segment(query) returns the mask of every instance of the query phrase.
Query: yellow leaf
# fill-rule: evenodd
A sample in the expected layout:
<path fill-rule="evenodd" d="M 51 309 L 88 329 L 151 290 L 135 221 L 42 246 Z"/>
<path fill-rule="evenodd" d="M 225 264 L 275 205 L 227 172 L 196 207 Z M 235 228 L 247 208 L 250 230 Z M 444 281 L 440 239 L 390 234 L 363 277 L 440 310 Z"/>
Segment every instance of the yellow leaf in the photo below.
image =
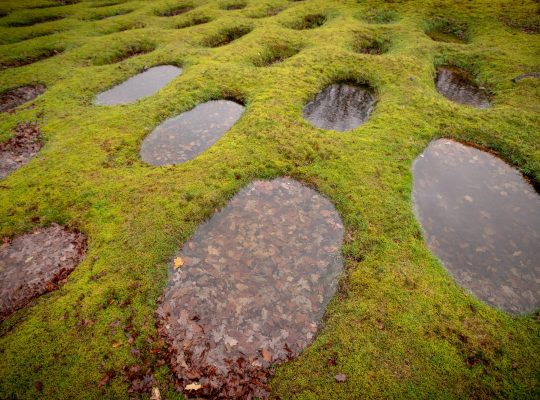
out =
<path fill-rule="evenodd" d="M 183 266 L 184 264 L 184 260 L 180 257 L 176 257 L 174 260 L 174 269 L 177 269 Z"/>
<path fill-rule="evenodd" d="M 190 383 L 192 384 L 188 384 L 185 388 L 185 390 L 191 391 L 198 390 L 202 388 L 202 385 L 198 383 Z"/>

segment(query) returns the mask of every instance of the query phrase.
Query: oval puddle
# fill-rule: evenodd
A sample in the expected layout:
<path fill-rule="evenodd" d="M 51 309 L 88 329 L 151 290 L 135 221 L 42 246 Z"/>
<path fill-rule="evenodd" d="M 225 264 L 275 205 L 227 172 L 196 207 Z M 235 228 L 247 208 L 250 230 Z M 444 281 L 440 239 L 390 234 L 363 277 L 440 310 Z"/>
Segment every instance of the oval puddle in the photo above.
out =
<path fill-rule="evenodd" d="M 468 72 L 459 68 L 447 66 L 438 68 L 435 81 L 437 90 L 441 94 L 448 99 L 457 103 L 468 105 L 478 108 L 484 109 L 490 107 L 489 95 L 487 91 L 477 86 Z"/>
<path fill-rule="evenodd" d="M 41 148 L 43 144 L 41 140 L 40 130 L 37 124 L 25 122 L 16 126 L 13 137 L 7 141 L 0 143 L 0 179 L 4 178 L 9 174 L 27 163 L 34 157 Z"/>
<path fill-rule="evenodd" d="M 198 105 L 191 110 L 169 119 L 164 122 L 145 138 L 142 144 L 140 154 L 143 161 L 149 164 L 157 166 L 170 165 L 182 163 L 194 158 L 212 145 L 233 126 L 243 113 L 244 107 L 236 102 L 227 100 L 215 100 Z"/>
<path fill-rule="evenodd" d="M 312 341 L 327 305 L 336 290 L 338 278 L 343 268 L 340 250 L 343 234 L 343 226 L 337 211 L 327 199 L 296 181 L 286 178 L 280 178 L 272 181 L 256 181 L 240 191 L 227 206 L 200 227 L 173 261 L 170 272 L 170 281 L 158 310 L 159 328 L 171 351 L 171 363 L 184 389 L 188 384 L 202 385 L 195 395 L 234 398 L 268 397 L 266 382 L 270 375 L 270 363 L 283 362 L 295 356 Z"/>
<path fill-rule="evenodd" d="M 46 87 L 40 83 L 36 85 L 29 85 L 18 87 L 0 94 L 0 112 L 7 112 L 12 110 L 23 104 L 28 102 L 34 99 L 46 91 Z"/>
<path fill-rule="evenodd" d="M 0 247 L 0 322 L 15 311 L 27 305 L 33 298 L 58 288 L 59 285 L 64 283 L 67 277 L 82 260 L 86 251 L 86 239 L 84 235 L 78 232 L 70 231 L 59 225 L 54 224 L 47 228 L 38 229 L 31 233 L 24 234 L 15 238 L 11 242 L 5 239 Z"/>
<path fill-rule="evenodd" d="M 376 98 L 372 91 L 367 85 L 359 86 L 342 83 L 336 83 L 327 87 L 315 97 L 315 99 L 306 104 L 303 110 L 303 115 L 305 119 L 309 121 L 318 128 L 330 130 L 343 131 L 352 130 L 366 121 L 369 117 L 374 108 L 376 102 Z"/>
<path fill-rule="evenodd" d="M 413 198 L 417 215 L 424 231 L 427 244 L 458 283 L 489 304 L 512 313 L 521 313 L 535 310 L 540 307 L 540 197 L 519 172 L 491 154 L 447 139 L 441 139 L 431 143 L 420 157 L 416 159 L 413 166 L 414 180 Z"/>
<path fill-rule="evenodd" d="M 172 65 L 163 65 L 150 68 L 128 79 L 122 83 L 96 96 L 95 104 L 100 105 L 110 105 L 127 104 L 132 103 L 142 98 L 150 96 L 154 94 L 180 74 L 182 73 L 182 69 Z"/>

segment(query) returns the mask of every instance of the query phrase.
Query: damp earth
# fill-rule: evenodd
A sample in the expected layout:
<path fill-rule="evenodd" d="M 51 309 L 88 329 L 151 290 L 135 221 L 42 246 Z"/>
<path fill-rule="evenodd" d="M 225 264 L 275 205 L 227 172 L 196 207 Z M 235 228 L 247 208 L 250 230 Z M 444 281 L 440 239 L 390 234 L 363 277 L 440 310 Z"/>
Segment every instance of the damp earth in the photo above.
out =
<path fill-rule="evenodd" d="M 110 105 L 127 104 L 132 103 L 142 98 L 150 96 L 158 91 L 170 82 L 177 76 L 182 73 L 182 69 L 172 65 L 163 65 L 150 68 L 141 73 L 134 76 L 128 79 L 122 83 L 98 95 L 95 101 L 96 105 Z"/>
<path fill-rule="evenodd" d="M 168 344 L 171 354 L 171 363 L 181 389 L 191 384 L 202 385 L 193 395 L 203 395 L 215 398 L 247 398 L 268 396 L 267 379 L 271 376 L 270 364 L 286 361 L 295 356 L 313 340 L 328 303 L 335 292 L 338 278 L 343 269 L 340 251 L 343 234 L 343 225 L 337 212 L 330 202 L 313 190 L 291 179 L 281 178 L 271 181 L 255 181 L 237 194 L 226 207 L 201 226 L 173 260 L 170 270 L 170 280 L 158 310 L 159 329 Z"/>
<path fill-rule="evenodd" d="M 22 166 L 35 156 L 42 146 L 42 142 L 40 136 L 40 131 L 38 125 L 34 123 L 21 123 L 14 128 L 14 136 L 5 142 L 0 143 L 0 179 L 4 178 L 9 174 Z"/>
<path fill-rule="evenodd" d="M 421 156 L 414 163 L 414 189 L 413 193 L 416 212 L 424 231 L 427 244 L 458 283 L 489 304 L 515 314 L 529 312 L 540 308 L 540 197 L 529 182 L 525 180 L 519 172 L 491 154 L 447 139 L 441 139 L 431 143 Z"/>
<path fill-rule="evenodd" d="M 84 235 L 78 232 L 71 231 L 61 226 L 54 224 L 47 228 L 37 229 L 30 233 L 21 235 L 11 240 L 4 238 L 0 247 L 0 322 L 15 311 L 27 305 L 33 298 L 56 289 L 65 282 L 68 276 L 84 257 L 86 250 L 86 240 Z"/>
<path fill-rule="evenodd" d="M 215 100 L 201 104 L 190 110 L 167 120 L 160 125 L 149 135 L 143 141 L 140 152 L 142 160 L 149 164 L 157 166 L 179 164 L 194 158 L 212 145 L 235 124 L 244 111 L 244 107 L 236 102 L 227 100 Z"/>
<path fill-rule="evenodd" d="M 364 123 L 369 117 L 375 107 L 376 97 L 370 88 L 366 85 L 360 86 L 342 83 L 336 83 L 327 87 L 305 106 L 303 112 L 304 118 L 309 121 L 318 128 L 330 130 L 343 131 L 351 130 Z"/>
<path fill-rule="evenodd" d="M 482 109 L 489 108 L 490 104 L 489 95 L 487 91 L 475 84 L 472 78 L 468 72 L 458 68 L 448 66 L 438 68 L 436 76 L 436 89 L 446 98 L 456 103 L 463 104 Z"/>
<path fill-rule="evenodd" d="M 0 94 L 0 112 L 6 112 L 10 111 L 23 104 L 32 100 L 46 91 L 46 87 L 40 83 L 36 85 L 30 85 L 18 87 L 5 92 Z"/>

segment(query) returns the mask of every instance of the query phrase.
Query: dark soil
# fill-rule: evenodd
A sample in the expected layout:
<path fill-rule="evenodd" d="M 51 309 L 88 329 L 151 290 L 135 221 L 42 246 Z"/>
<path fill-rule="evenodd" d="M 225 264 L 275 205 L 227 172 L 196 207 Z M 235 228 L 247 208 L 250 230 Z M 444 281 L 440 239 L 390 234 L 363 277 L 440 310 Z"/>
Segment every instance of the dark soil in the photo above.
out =
<path fill-rule="evenodd" d="M 0 144 L 0 179 L 2 179 L 12 172 L 28 162 L 31 158 L 35 156 L 42 146 L 42 142 L 40 136 L 40 130 L 36 123 L 20 123 L 14 130 L 15 136 L 9 140 Z"/>
<path fill-rule="evenodd" d="M 86 253 L 86 239 L 84 235 L 75 231 L 70 231 L 59 225 L 54 224 L 49 227 L 37 229 L 30 233 L 19 236 L 12 240 L 4 238 L 0 250 L 0 321 L 3 320 L 15 311 L 27 305 L 33 298 L 56 289 L 62 284 L 66 282 L 68 276 L 80 262 Z"/>
<path fill-rule="evenodd" d="M 6 112 L 12 110 L 21 105 L 32 100 L 45 92 L 46 88 L 43 84 L 38 84 L 34 85 L 23 86 L 19 87 L 0 94 L 0 112 Z"/>
<path fill-rule="evenodd" d="M 159 331 L 171 350 L 170 360 L 180 388 L 187 396 L 236 399 L 265 398 L 269 395 L 266 383 L 272 372 L 271 366 L 297 356 L 314 338 L 327 304 L 337 288 L 337 279 L 342 270 L 340 250 L 344 229 L 337 212 L 331 203 L 319 194 L 297 182 L 287 178 L 281 178 L 271 181 L 255 181 L 232 199 L 228 206 L 199 228 L 195 234 L 184 246 L 180 255 L 174 259 L 171 267 L 170 284 L 158 309 Z"/>

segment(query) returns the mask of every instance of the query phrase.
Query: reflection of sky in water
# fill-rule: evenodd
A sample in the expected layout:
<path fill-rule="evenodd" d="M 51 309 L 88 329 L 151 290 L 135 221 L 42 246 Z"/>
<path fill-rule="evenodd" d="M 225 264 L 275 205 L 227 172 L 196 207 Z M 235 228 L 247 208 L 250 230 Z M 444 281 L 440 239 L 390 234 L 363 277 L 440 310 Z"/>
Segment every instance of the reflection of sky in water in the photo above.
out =
<path fill-rule="evenodd" d="M 431 143 L 421 156 L 414 162 L 414 198 L 416 211 L 424 230 L 427 244 L 461 285 L 470 290 L 487 303 L 513 313 L 532 311 L 540 307 L 540 198 L 531 185 L 514 169 L 490 154 L 446 139 L 441 139 Z"/>
<path fill-rule="evenodd" d="M 442 67 L 437 70 L 436 83 L 437 90 L 446 98 L 455 102 L 468 105 L 479 108 L 487 108 L 490 106 L 489 97 L 486 91 L 481 89 L 469 80 L 466 72 L 454 67 Z"/>
<path fill-rule="evenodd" d="M 271 181 L 255 181 L 235 196 L 225 208 L 200 227 L 180 252 L 185 266 L 177 270 L 171 269 L 170 285 L 166 290 L 159 314 L 165 317 L 166 333 L 180 354 L 172 363 L 179 365 L 179 377 L 187 382 L 198 378 L 197 372 L 215 365 L 218 385 L 225 385 L 232 372 L 226 358 L 251 360 L 243 372 L 246 378 L 273 362 L 286 360 L 288 355 L 295 356 L 313 339 L 326 306 L 336 289 L 338 277 L 342 270 L 340 250 L 343 228 L 339 215 L 331 203 L 316 192 L 293 180 L 284 178 Z M 203 387 L 212 380 L 212 375 L 200 374 Z"/>
<path fill-rule="evenodd" d="M 160 89 L 171 81 L 182 72 L 182 69 L 169 65 L 164 65 L 151 68 L 126 80 L 122 83 L 98 95 L 95 101 L 96 105 L 108 105 L 127 104 L 156 93 Z"/>
<path fill-rule="evenodd" d="M 304 107 L 303 116 L 315 126 L 322 129 L 341 131 L 352 130 L 366 121 L 373 110 L 376 100 L 374 96 L 367 87 L 361 87 L 344 84 L 332 84 L 326 88 Z"/>
<path fill-rule="evenodd" d="M 217 100 L 200 104 L 191 110 L 169 119 L 157 127 L 143 142 L 140 153 L 143 161 L 156 166 L 164 165 L 179 164 L 194 158 L 212 145 L 235 124 L 244 111 L 244 107 L 232 101 L 224 100 Z"/>

